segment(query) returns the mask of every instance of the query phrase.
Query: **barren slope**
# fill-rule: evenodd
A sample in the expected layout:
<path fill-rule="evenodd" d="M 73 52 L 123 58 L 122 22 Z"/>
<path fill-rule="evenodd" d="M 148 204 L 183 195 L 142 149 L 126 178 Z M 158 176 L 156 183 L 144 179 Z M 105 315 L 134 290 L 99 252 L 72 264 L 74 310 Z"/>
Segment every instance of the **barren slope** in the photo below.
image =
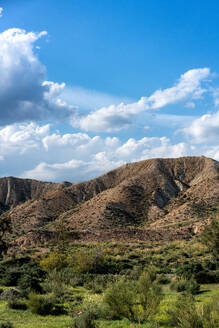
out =
<path fill-rule="evenodd" d="M 21 193 L 7 198 L 4 191 L 0 192 L 0 198 L 2 202 L 2 208 L 7 205 L 6 199 L 10 199 L 14 207 L 19 201 L 29 200 L 10 209 L 6 214 L 12 218 L 15 234 L 19 239 L 19 244 L 27 245 L 32 243 L 43 242 L 51 238 L 56 232 L 56 222 L 61 222 L 69 232 L 72 228 L 82 240 L 163 240 L 183 238 L 190 238 L 194 233 L 198 233 L 207 222 L 217 213 L 219 206 L 219 163 L 208 158 L 202 157 L 185 157 L 174 159 L 157 159 L 147 160 L 136 163 L 127 164 L 100 177 L 87 182 L 72 184 L 68 183 L 56 184 L 50 184 L 27 180 L 22 180 L 21 187 Z M 29 190 L 25 194 L 23 190 Z"/>

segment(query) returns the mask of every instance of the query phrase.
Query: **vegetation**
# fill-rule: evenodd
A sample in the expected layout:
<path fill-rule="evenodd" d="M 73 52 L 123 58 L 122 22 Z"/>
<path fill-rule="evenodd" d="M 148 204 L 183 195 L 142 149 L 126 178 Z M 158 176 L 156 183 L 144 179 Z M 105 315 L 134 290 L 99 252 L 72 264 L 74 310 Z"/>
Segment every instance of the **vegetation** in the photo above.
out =
<path fill-rule="evenodd" d="M 200 237 L 201 242 L 207 246 L 217 261 L 219 254 L 219 218 L 215 218 L 215 219 L 211 221 L 211 223 L 207 226 L 205 228 Z"/>
<path fill-rule="evenodd" d="M 33 253 L 15 258 L 9 257 L 0 262 L 0 280 L 1 284 L 0 303 L 0 318 L 5 325 L 9 320 L 14 328 L 36 328 L 42 320 L 42 327 L 49 328 L 84 328 L 107 328 L 124 328 L 173 327 L 190 328 L 194 327 L 201 328 L 217 327 L 218 321 L 216 304 L 218 304 L 219 287 L 218 282 L 218 265 L 212 252 L 207 246 L 194 239 L 190 241 L 181 241 L 162 244 L 157 243 L 150 245 L 140 242 L 135 244 L 115 243 L 102 243 L 100 252 L 100 244 L 83 243 L 75 242 L 73 246 L 62 252 L 53 249 L 42 258 Z M 209 320 L 209 327 L 205 318 Z"/>

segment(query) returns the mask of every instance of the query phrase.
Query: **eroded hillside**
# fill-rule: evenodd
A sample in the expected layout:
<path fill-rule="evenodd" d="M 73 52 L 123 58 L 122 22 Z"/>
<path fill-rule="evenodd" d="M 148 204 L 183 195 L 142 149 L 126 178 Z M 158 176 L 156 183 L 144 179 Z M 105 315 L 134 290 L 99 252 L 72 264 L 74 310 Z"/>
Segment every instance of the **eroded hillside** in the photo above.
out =
<path fill-rule="evenodd" d="M 219 211 L 219 162 L 203 157 L 184 157 L 175 159 L 153 159 L 125 165 L 91 181 L 73 184 L 66 182 L 58 184 L 12 178 L 0 178 L 0 197 L 2 216 L 8 215 L 11 219 L 13 227 L 13 243 L 23 247 L 51 242 L 57 233 L 57 225 L 60 225 L 69 232 L 69 243 L 76 237 L 83 240 L 152 240 L 171 240 L 185 238 L 190 238 L 201 231 L 203 226 L 209 222 Z"/>

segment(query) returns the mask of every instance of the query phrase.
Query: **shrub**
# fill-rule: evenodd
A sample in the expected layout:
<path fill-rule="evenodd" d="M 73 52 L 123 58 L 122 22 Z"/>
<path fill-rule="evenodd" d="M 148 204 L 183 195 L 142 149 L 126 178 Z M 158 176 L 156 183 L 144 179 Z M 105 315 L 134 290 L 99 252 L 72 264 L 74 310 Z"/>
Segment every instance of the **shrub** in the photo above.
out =
<path fill-rule="evenodd" d="M 201 242 L 208 247 L 210 251 L 211 251 L 213 256 L 217 259 L 219 252 L 219 219 L 214 219 L 210 224 L 206 226 L 203 232 L 201 233 L 200 238 Z"/>
<path fill-rule="evenodd" d="M 193 295 L 195 295 L 199 293 L 200 291 L 200 286 L 198 282 L 193 278 L 192 278 L 187 282 L 186 291 L 192 294 Z"/>
<path fill-rule="evenodd" d="M 12 323 L 8 321 L 4 322 L 0 322 L 0 328 L 13 328 L 14 327 Z"/>
<path fill-rule="evenodd" d="M 186 291 L 186 287 L 187 281 L 185 280 L 180 279 L 182 280 L 174 280 L 170 285 L 170 289 L 173 290 L 178 291 L 176 292 L 181 292 Z"/>
<path fill-rule="evenodd" d="M 201 284 L 216 283 L 218 282 L 217 277 L 217 276 L 216 272 L 208 271 L 203 271 L 205 270 L 198 272 L 195 276 L 196 281 Z"/>
<path fill-rule="evenodd" d="M 218 312 L 219 306 L 219 295 L 215 296 L 214 296 L 211 302 L 207 304 L 204 305 L 202 311 L 203 327 L 206 328 L 214 328 L 219 327 L 219 310 Z"/>
<path fill-rule="evenodd" d="M 200 286 L 196 281 L 194 278 L 190 278 L 192 279 L 186 280 L 182 279 L 173 281 L 170 286 L 170 289 L 179 292 L 187 292 L 193 295 L 198 294 L 200 290 Z"/>
<path fill-rule="evenodd" d="M 73 321 L 71 328 L 95 328 L 96 326 L 93 319 L 91 319 L 90 314 L 85 312 L 80 315 L 74 318 Z"/>
<path fill-rule="evenodd" d="M 37 263 L 31 261 L 27 258 L 20 258 L 22 259 L 4 261 L 0 265 L 0 280 L 2 285 L 9 286 L 18 286 L 26 292 L 28 293 L 31 289 L 38 292 L 41 292 L 42 288 L 41 287 L 41 282 L 45 279 L 46 273 L 40 267 Z"/>
<path fill-rule="evenodd" d="M 25 302 L 19 299 L 15 298 L 10 298 L 8 301 L 7 305 L 9 309 L 24 310 L 28 309 L 27 308 L 27 306 Z"/>
<path fill-rule="evenodd" d="M 29 308 L 32 313 L 43 315 L 48 315 L 50 314 L 55 315 L 62 314 L 64 313 L 64 309 L 62 305 L 60 303 L 59 305 L 57 301 L 53 296 L 45 295 L 40 295 L 32 293 L 30 293 L 28 299 L 27 303 L 27 307 Z"/>
<path fill-rule="evenodd" d="M 164 274 L 162 274 L 158 276 L 157 281 L 159 284 L 165 285 L 170 283 L 170 279 Z"/>
<path fill-rule="evenodd" d="M 162 297 L 162 293 L 161 288 L 157 283 L 155 280 L 156 276 L 154 271 L 144 271 L 140 277 L 138 281 L 138 289 L 140 302 L 143 312 L 142 318 L 143 320 L 147 320 L 152 319 L 155 314 L 157 313 Z"/>
<path fill-rule="evenodd" d="M 108 273 L 108 265 L 106 261 L 106 259 L 103 253 L 98 250 L 94 249 L 95 250 L 81 250 L 74 254 L 71 261 L 75 272 L 83 274 L 84 273 L 94 273 L 98 274 L 99 273 Z"/>
<path fill-rule="evenodd" d="M 161 289 L 155 280 L 156 276 L 153 270 L 144 271 L 137 282 L 133 281 L 127 281 L 121 280 L 113 284 L 106 290 L 104 298 L 104 303 L 108 306 L 110 311 L 114 316 L 116 318 L 121 318 L 125 317 L 132 321 L 146 321 L 153 318 L 153 316 L 157 313 L 162 297 Z"/>
<path fill-rule="evenodd" d="M 48 257 L 44 259 L 40 262 L 40 265 L 45 271 L 50 272 L 54 270 L 60 270 L 67 266 L 67 257 L 66 255 L 62 253 L 61 253 L 54 252 L 50 253 Z"/>
<path fill-rule="evenodd" d="M 136 319 L 135 314 L 136 292 L 136 285 L 134 282 L 121 280 L 111 285 L 106 291 L 104 297 L 104 302 L 108 307 L 114 318 L 122 318 L 124 317 L 129 319 L 130 320 L 135 321 Z"/>
<path fill-rule="evenodd" d="M 193 275 L 198 273 L 199 272 L 203 270 L 203 267 L 201 263 L 197 262 L 192 262 L 194 263 L 187 264 L 176 269 L 176 275 L 182 278 L 187 280 L 191 279 Z"/>
<path fill-rule="evenodd" d="M 181 295 L 175 303 L 172 309 L 168 310 L 168 312 L 170 319 L 170 326 L 177 328 L 219 328 L 219 314 L 218 310 L 219 306 L 219 295 L 215 296 L 210 303 L 206 304 L 201 307 L 196 306 L 194 298 L 190 295 Z"/>
<path fill-rule="evenodd" d="M 180 296 L 174 305 L 172 309 L 168 310 L 167 312 L 170 318 L 170 324 L 172 327 L 179 328 L 203 328 L 202 321 L 195 305 L 195 303 L 194 298 L 190 295 L 186 294 L 188 295 L 184 295 Z"/>
<path fill-rule="evenodd" d="M 117 278 L 113 275 L 103 275 L 97 274 L 99 275 L 95 275 L 91 276 L 91 279 L 84 283 L 85 288 L 91 289 L 94 293 L 101 293 L 106 289 L 107 285 L 111 282 L 111 283 L 115 281 L 116 279 Z"/>

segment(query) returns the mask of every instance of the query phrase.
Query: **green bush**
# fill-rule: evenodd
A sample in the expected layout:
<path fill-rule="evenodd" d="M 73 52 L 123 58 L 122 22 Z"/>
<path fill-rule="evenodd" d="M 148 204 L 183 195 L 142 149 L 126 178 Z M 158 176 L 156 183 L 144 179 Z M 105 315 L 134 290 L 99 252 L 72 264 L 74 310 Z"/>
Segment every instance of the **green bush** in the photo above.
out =
<path fill-rule="evenodd" d="M 72 322 L 71 328 L 95 328 L 96 326 L 93 319 L 91 318 L 89 313 L 88 313 L 85 312 L 80 315 L 79 315 L 73 319 L 73 324 Z"/>
<path fill-rule="evenodd" d="M 40 295 L 32 293 L 30 293 L 28 299 L 27 304 L 28 310 L 29 308 L 32 313 L 43 315 L 50 315 L 48 314 L 55 315 L 62 314 L 64 313 L 64 309 L 62 305 L 58 303 L 56 299 L 52 296 L 46 295 Z"/>
<path fill-rule="evenodd" d="M 28 294 L 32 290 L 38 292 L 42 292 L 41 282 L 45 279 L 46 273 L 40 267 L 36 262 L 34 262 L 27 258 L 23 258 L 16 260 L 11 260 L 5 261 L 0 264 L 0 283 L 5 286 L 19 286 L 19 288 L 23 290 L 23 294 Z"/>
<path fill-rule="evenodd" d="M 219 296 L 214 297 L 210 303 L 206 304 L 201 307 L 200 306 L 196 306 L 194 298 L 188 294 L 186 295 L 181 295 L 175 303 L 172 309 L 168 310 L 168 314 L 170 319 L 170 326 L 177 328 L 219 328 Z"/>
<path fill-rule="evenodd" d="M 170 283 L 170 279 L 164 274 L 162 274 L 158 276 L 157 281 L 159 284 L 164 285 L 165 285 Z"/>
<path fill-rule="evenodd" d="M 14 327 L 12 323 L 8 321 L 4 322 L 0 322 L 0 328 L 13 328 Z"/>
<path fill-rule="evenodd" d="M 170 320 L 170 324 L 172 327 L 179 328 L 203 328 L 202 321 L 200 316 L 197 310 L 194 299 L 191 295 L 187 294 L 188 295 L 184 295 L 180 296 L 174 305 L 173 308 L 168 310 L 167 312 L 169 316 Z"/>
<path fill-rule="evenodd" d="M 153 270 L 144 271 L 137 281 L 129 281 L 121 280 L 111 285 L 106 291 L 104 297 L 104 302 L 108 307 L 110 311 L 115 318 L 127 318 L 132 321 L 146 321 L 153 318 L 157 312 L 162 298 L 162 293 L 160 287 L 155 280 L 157 276 Z"/>
<path fill-rule="evenodd" d="M 109 310 L 112 314 L 115 319 L 123 318 L 124 317 L 129 319 L 130 320 L 135 321 L 136 319 L 135 306 L 136 308 L 136 290 L 137 288 L 135 282 L 121 280 L 111 285 L 106 291 L 104 297 L 104 302 L 109 308 Z"/>
<path fill-rule="evenodd" d="M 40 266 L 47 272 L 50 272 L 54 270 L 60 270 L 67 266 L 67 257 L 66 255 L 62 253 L 61 253 L 54 252 L 50 253 L 48 257 L 44 259 L 40 262 Z"/>
<path fill-rule="evenodd" d="M 75 272 L 81 274 L 88 273 L 99 274 L 108 273 L 108 264 L 106 260 L 106 258 L 103 253 L 96 249 L 92 249 L 90 250 L 81 250 L 77 252 L 72 256 L 71 262 L 70 264 L 72 265 Z"/>
<path fill-rule="evenodd" d="M 170 285 L 170 289 L 178 292 L 182 292 L 186 291 L 186 289 L 187 281 L 182 279 L 178 280 L 176 280 L 172 281 Z"/>
<path fill-rule="evenodd" d="M 92 275 L 90 280 L 89 278 L 88 281 L 84 283 L 84 287 L 89 289 L 93 291 L 95 293 L 102 293 L 106 288 L 108 284 L 114 282 L 116 279 L 117 278 L 113 275 L 104 275 L 99 274 L 97 275 Z"/>
<path fill-rule="evenodd" d="M 214 328 L 219 327 L 219 310 L 218 312 L 219 306 L 219 295 L 215 296 L 214 296 L 211 302 L 207 304 L 204 305 L 202 309 L 202 313 L 203 327 L 206 328 Z"/>
<path fill-rule="evenodd" d="M 9 309 L 24 310 L 28 309 L 27 308 L 27 306 L 25 302 L 19 299 L 13 297 L 9 299 L 7 305 Z"/>
<path fill-rule="evenodd" d="M 192 276 L 203 270 L 203 267 L 201 263 L 197 262 L 192 262 L 192 263 L 184 265 L 176 269 L 176 275 L 183 279 L 188 280 L 192 278 Z"/>
<path fill-rule="evenodd" d="M 198 272 L 195 276 L 196 281 L 201 284 L 204 284 L 217 283 L 218 281 L 217 273 L 213 271 L 203 271 L 205 270 Z"/>
<path fill-rule="evenodd" d="M 140 302 L 140 306 L 142 309 L 142 315 L 137 317 L 141 317 L 142 320 L 146 321 L 153 318 L 154 316 L 158 311 L 159 306 L 162 299 L 162 292 L 161 288 L 157 282 L 155 281 L 156 277 L 155 271 L 154 270 L 150 270 L 148 271 L 144 271 L 140 277 L 137 284 Z"/>
<path fill-rule="evenodd" d="M 192 279 L 186 280 L 182 279 L 173 281 L 170 286 L 170 289 L 179 292 L 187 292 L 193 295 L 198 294 L 200 290 L 200 286 L 194 278 L 190 278 Z"/>

